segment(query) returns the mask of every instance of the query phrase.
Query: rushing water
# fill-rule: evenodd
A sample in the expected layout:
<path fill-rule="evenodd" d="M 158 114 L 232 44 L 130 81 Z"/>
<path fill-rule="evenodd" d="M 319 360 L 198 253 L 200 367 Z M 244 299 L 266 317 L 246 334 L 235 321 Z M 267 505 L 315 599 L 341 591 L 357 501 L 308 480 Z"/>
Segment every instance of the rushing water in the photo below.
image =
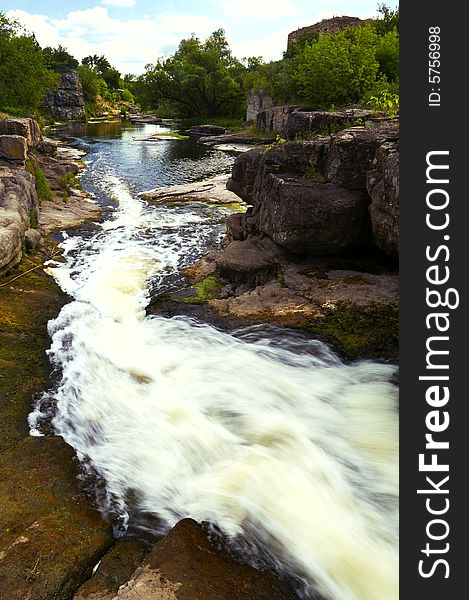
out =
<path fill-rule="evenodd" d="M 294 579 L 297 590 L 305 598 L 314 598 L 316 592 L 331 600 L 395 600 L 397 596 L 397 392 L 395 367 L 371 362 L 346 365 L 325 344 L 273 328 L 250 327 L 229 334 L 185 318 L 145 317 L 149 295 L 176 284 L 178 270 L 220 240 L 223 228 L 218 217 L 199 205 L 151 207 L 136 197 L 138 191 L 171 183 L 184 182 L 228 169 L 233 158 L 220 152 L 203 150 L 176 140 L 152 144 L 132 140 L 139 130 L 117 131 L 105 138 L 84 137 L 90 151 L 84 183 L 104 205 L 113 206 L 108 220 L 99 226 L 63 236 L 65 263 L 50 268 L 62 288 L 74 298 L 49 325 L 52 338 L 50 358 L 59 375 L 57 385 L 42 397 L 29 419 L 33 435 L 51 427 L 75 448 L 87 470 L 97 475 L 103 486 L 100 496 L 101 508 L 123 532 L 130 526 L 164 531 L 185 516 L 220 527 L 229 545 L 256 564 L 266 563 Z"/>

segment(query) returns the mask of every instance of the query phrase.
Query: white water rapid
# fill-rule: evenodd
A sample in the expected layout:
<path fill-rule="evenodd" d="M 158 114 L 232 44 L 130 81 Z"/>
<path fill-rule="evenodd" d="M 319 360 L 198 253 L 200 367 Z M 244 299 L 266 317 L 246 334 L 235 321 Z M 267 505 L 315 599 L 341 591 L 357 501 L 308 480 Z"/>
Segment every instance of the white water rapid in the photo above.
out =
<path fill-rule="evenodd" d="M 304 340 L 301 347 L 274 342 L 269 336 L 230 335 L 183 318 L 144 317 L 150 285 L 177 271 L 184 259 L 210 233 L 201 216 L 188 208 L 183 212 L 164 207 L 149 207 L 131 195 L 123 180 L 109 175 L 101 184 L 119 205 L 113 216 L 88 237 L 67 237 L 62 244 L 67 262 L 50 266 L 60 286 L 74 298 L 50 325 L 51 340 L 50 359 L 62 374 L 59 383 L 39 401 L 30 418 L 31 433 L 38 436 L 47 421 L 105 482 L 107 496 L 119 509 L 125 527 L 129 512 L 155 514 L 167 528 L 186 516 L 215 523 L 227 536 L 246 540 L 282 572 L 296 575 L 303 598 L 314 598 L 315 590 L 329 600 L 397 600 L 397 574 L 397 389 L 392 380 L 396 370 L 393 366 L 367 362 L 347 366 L 321 342 Z"/>

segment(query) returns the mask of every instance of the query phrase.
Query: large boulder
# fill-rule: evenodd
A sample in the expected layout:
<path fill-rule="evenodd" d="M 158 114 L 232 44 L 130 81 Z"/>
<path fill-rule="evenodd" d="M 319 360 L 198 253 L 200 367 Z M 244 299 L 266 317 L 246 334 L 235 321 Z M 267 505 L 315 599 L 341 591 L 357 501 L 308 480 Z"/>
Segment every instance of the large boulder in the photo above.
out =
<path fill-rule="evenodd" d="M 27 158 L 28 147 L 27 140 L 25 137 L 18 135 L 0 135 L 0 159 L 17 162 L 24 163 Z"/>
<path fill-rule="evenodd" d="M 0 136 L 23 136 L 26 140 L 28 149 L 35 147 L 42 141 L 42 134 L 38 123 L 34 119 L 28 118 L 16 118 L 14 119 L 10 119 L 0 120 Z"/>
<path fill-rule="evenodd" d="M 254 600 L 298 600 L 297 596 L 283 583 L 267 571 L 260 572 L 249 566 L 236 563 L 221 553 L 198 524 L 190 519 L 183 519 L 153 549 L 144 563 L 125 586 L 121 587 L 116 597 L 119 600 L 152 600 L 158 598 L 169 600 Z M 109 598 L 108 596 L 93 596 L 94 600 Z"/>
<path fill-rule="evenodd" d="M 399 148 L 397 142 L 385 142 L 378 150 L 376 154 L 376 168 L 367 173 L 367 189 L 371 198 L 370 211 L 374 239 L 379 248 L 389 255 L 398 255 L 399 251 Z"/>
<path fill-rule="evenodd" d="M 71 69 L 61 74 L 59 86 L 55 93 L 49 92 L 43 103 L 45 108 L 48 109 L 55 118 L 63 120 L 83 120 L 85 117 L 85 103 L 80 79 L 77 71 Z"/>
<path fill-rule="evenodd" d="M 25 232 L 30 229 L 32 222 L 37 219 L 38 209 L 38 200 L 34 178 L 30 173 L 20 170 L 13 170 L 0 166 L 0 274 L 15 266 L 22 260 L 22 248 Z"/>
<path fill-rule="evenodd" d="M 328 151 L 326 170 L 326 176 L 328 181 L 347 188 L 366 190 L 366 171 L 373 169 L 376 153 L 381 144 L 390 141 L 396 141 L 399 137 L 398 127 L 394 124 L 385 124 L 379 127 L 369 127 L 363 126 L 353 127 L 342 131 L 331 137 L 331 141 Z"/>
<path fill-rule="evenodd" d="M 233 217 L 229 222 L 229 238 L 240 241 L 252 236 L 267 235 L 279 245 L 295 253 L 333 254 L 347 250 L 369 247 L 371 243 L 372 219 L 376 245 L 388 254 L 397 254 L 399 188 L 397 147 L 399 132 L 397 124 L 384 123 L 379 125 L 351 127 L 331 136 L 317 136 L 310 140 L 281 143 L 249 151 L 236 158 L 227 187 L 253 207 L 244 215 Z M 367 209 L 372 198 L 374 202 L 369 214 Z"/>
<path fill-rule="evenodd" d="M 263 178 L 263 188 L 254 210 L 257 214 L 257 227 L 279 245 L 297 254 L 335 254 L 347 249 L 361 248 L 371 245 L 371 232 L 367 209 L 368 203 L 366 195 L 362 191 L 349 190 L 331 184 L 293 175 L 278 175 L 270 174 Z"/>

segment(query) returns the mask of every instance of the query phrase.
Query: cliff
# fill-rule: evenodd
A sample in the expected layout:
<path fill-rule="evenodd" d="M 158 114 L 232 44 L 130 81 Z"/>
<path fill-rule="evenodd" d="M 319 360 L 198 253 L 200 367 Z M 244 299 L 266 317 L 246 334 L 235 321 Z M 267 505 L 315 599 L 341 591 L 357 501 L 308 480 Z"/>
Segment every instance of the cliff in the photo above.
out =
<path fill-rule="evenodd" d="M 56 119 L 63 120 L 83 120 L 85 117 L 85 103 L 81 84 L 77 71 L 73 70 L 69 70 L 61 74 L 58 90 L 54 93 L 49 93 L 43 103 L 43 107 L 51 113 Z"/>

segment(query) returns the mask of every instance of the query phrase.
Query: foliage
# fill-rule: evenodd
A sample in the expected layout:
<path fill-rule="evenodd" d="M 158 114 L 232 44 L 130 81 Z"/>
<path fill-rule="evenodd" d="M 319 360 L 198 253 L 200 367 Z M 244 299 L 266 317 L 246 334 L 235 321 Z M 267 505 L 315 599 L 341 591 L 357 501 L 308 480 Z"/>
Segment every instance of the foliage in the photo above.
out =
<path fill-rule="evenodd" d="M 146 73 L 139 78 L 136 87 L 137 97 L 147 108 L 158 108 L 163 102 L 166 109 L 171 108 L 174 116 L 192 117 L 197 116 L 203 117 L 241 113 L 243 109 L 242 78 L 244 71 L 242 63 L 233 57 L 226 40 L 224 31 L 221 29 L 214 32 L 202 43 L 196 36 L 181 41 L 175 54 L 169 58 L 158 60 L 156 64 L 146 66 Z"/>
<path fill-rule="evenodd" d="M 380 111 L 385 112 L 387 116 L 391 118 L 395 118 L 399 113 L 399 96 L 395 94 L 386 91 L 382 91 L 379 96 L 371 96 L 368 104 L 372 109 L 374 111 Z"/>
<path fill-rule="evenodd" d="M 379 74 L 386 76 L 389 81 L 399 81 L 399 34 L 397 29 L 393 28 L 378 38 L 378 42 L 376 50 L 376 55 L 379 65 Z"/>
<path fill-rule="evenodd" d="M 59 73 L 65 72 L 71 69 L 76 69 L 79 63 L 63 46 L 59 45 L 57 48 L 47 47 L 43 49 L 43 51 L 47 64 L 50 69 Z"/>
<path fill-rule="evenodd" d="M 76 175 L 71 172 L 68 172 L 62 175 L 57 178 L 57 184 L 61 187 L 68 190 L 72 188 L 77 189 L 81 189 L 81 181 Z"/>
<path fill-rule="evenodd" d="M 16 108 L 19 113 L 37 110 L 48 90 L 57 88 L 59 76 L 48 68 L 47 58 L 36 41 L 35 37 L 24 32 L 17 23 L 6 18 L 4 14 L 0 13 L 0 107 L 11 113 Z"/>
<path fill-rule="evenodd" d="M 367 25 L 360 27 L 351 27 L 332 34 L 327 32 L 323 33 L 318 40 L 304 46 L 296 59 L 297 68 L 294 77 L 298 85 L 298 93 L 301 97 L 306 98 L 319 108 L 328 108 L 332 103 L 343 104 L 349 102 L 356 102 L 373 83 L 378 73 L 379 64 L 376 58 L 377 35 L 373 27 Z"/>
<path fill-rule="evenodd" d="M 34 158 L 30 158 L 26 163 L 26 170 L 32 174 L 35 178 L 35 185 L 39 201 L 48 200 L 52 200 L 53 194 L 50 186 L 45 176 L 43 169 L 39 166 Z"/>
<path fill-rule="evenodd" d="M 392 9 L 383 3 L 378 5 L 378 12 L 380 13 L 381 17 L 375 20 L 374 24 L 379 35 L 385 35 L 386 33 L 395 29 L 399 32 L 399 7 Z"/>

